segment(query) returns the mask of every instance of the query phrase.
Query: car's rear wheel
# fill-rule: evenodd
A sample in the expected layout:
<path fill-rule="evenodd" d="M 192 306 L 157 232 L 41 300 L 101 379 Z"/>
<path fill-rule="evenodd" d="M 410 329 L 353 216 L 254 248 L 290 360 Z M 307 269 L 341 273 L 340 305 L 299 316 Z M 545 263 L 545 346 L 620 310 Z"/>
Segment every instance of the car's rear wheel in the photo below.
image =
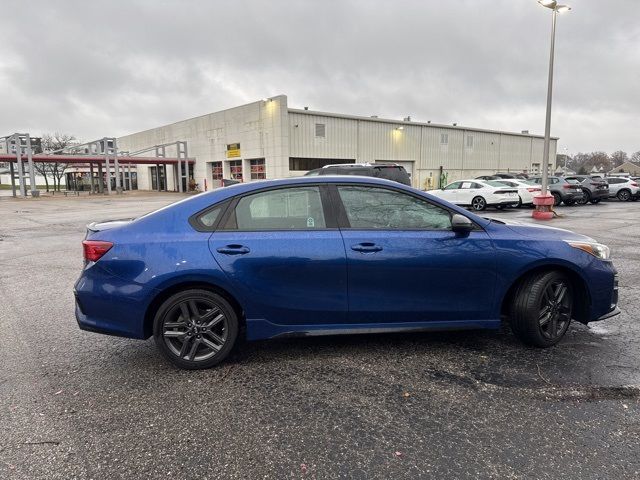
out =
<path fill-rule="evenodd" d="M 577 202 L 574 200 L 565 200 L 565 205 L 570 206 L 574 205 Z"/>
<path fill-rule="evenodd" d="M 481 211 L 486 209 L 486 201 L 483 197 L 479 196 L 473 198 L 471 205 L 473 210 L 477 211 Z"/>
<path fill-rule="evenodd" d="M 583 189 L 583 194 L 582 198 L 577 201 L 578 204 L 583 205 L 584 205 L 590 202 L 591 200 L 591 195 L 589 190 L 585 189 Z"/>
<path fill-rule="evenodd" d="M 562 202 L 562 200 L 560 194 L 556 193 L 552 193 L 552 195 L 554 198 L 554 206 L 559 206 Z"/>
<path fill-rule="evenodd" d="M 525 344 L 538 347 L 549 347 L 559 342 L 566 332 L 571 321 L 573 298 L 572 284 L 567 276 L 557 271 L 549 271 L 530 276 L 521 282 L 516 291 L 510 310 L 510 321 L 512 332 Z"/>
<path fill-rule="evenodd" d="M 631 194 L 629 190 L 622 190 L 618 192 L 617 197 L 620 201 L 629 201 L 630 197 L 631 199 Z"/>
<path fill-rule="evenodd" d="M 173 295 L 162 304 L 155 315 L 153 329 L 155 342 L 162 354 L 173 364 L 183 369 L 199 369 L 210 368 L 225 359 L 232 349 L 238 335 L 238 316 L 225 298 L 208 290 L 198 289 L 188 289 Z"/>

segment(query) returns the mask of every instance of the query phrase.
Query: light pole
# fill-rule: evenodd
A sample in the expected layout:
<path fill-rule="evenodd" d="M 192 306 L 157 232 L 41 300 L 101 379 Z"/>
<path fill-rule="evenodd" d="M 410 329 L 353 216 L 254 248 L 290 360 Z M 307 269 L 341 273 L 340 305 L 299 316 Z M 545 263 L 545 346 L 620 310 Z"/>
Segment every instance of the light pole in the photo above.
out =
<path fill-rule="evenodd" d="M 551 112 L 553 77 L 554 55 L 555 35 L 557 14 L 566 12 L 572 9 L 566 5 L 561 5 L 555 0 L 538 0 L 539 4 L 552 10 L 552 25 L 547 94 L 545 132 L 542 166 L 541 194 L 534 200 L 536 207 L 533 213 L 533 218 L 540 219 L 550 219 L 554 216 L 551 207 L 553 204 L 553 196 L 548 194 L 548 161 L 550 146 L 550 132 Z"/>

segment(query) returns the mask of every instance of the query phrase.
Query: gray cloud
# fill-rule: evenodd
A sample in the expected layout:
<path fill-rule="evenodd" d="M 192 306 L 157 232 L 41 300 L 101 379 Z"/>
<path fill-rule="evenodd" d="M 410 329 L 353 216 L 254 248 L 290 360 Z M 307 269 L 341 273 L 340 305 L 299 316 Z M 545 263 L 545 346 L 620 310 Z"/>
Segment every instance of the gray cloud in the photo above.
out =
<path fill-rule="evenodd" d="M 399 118 L 410 115 L 415 119 L 499 129 L 543 132 L 550 25 L 550 13 L 530 0 L 394 1 L 203 1 L 22 2 L 1 0 L 2 11 L 18 12 L 22 22 L 3 22 L 0 39 L 0 135 L 19 130 L 71 132 L 86 140 L 132 132 L 285 92 L 292 106 L 309 105 L 312 109 Z M 640 150 L 640 23 L 640 3 L 633 1 L 573 0 L 574 11 L 559 18 L 552 132 L 570 152 L 596 150 Z"/>

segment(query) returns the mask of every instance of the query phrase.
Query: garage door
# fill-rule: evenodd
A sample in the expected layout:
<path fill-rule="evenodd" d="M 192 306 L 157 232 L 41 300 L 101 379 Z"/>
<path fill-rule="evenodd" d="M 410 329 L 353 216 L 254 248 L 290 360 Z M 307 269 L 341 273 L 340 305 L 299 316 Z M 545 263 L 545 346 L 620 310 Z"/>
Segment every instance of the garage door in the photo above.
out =
<path fill-rule="evenodd" d="M 403 166 L 410 176 L 412 186 L 416 187 L 413 171 L 414 165 L 414 161 L 390 161 L 376 160 L 375 163 L 378 164 L 395 164 Z"/>

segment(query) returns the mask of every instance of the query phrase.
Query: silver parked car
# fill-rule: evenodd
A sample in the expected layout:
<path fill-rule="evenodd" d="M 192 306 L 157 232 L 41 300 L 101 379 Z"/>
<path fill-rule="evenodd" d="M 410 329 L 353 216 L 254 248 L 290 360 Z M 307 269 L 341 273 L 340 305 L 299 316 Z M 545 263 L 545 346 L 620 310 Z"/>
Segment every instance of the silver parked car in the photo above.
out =
<path fill-rule="evenodd" d="M 615 197 L 622 201 L 630 201 L 628 200 L 636 201 L 640 195 L 640 186 L 636 181 L 626 177 L 608 177 L 607 180 L 609 184 L 609 195 L 611 198 Z"/>

